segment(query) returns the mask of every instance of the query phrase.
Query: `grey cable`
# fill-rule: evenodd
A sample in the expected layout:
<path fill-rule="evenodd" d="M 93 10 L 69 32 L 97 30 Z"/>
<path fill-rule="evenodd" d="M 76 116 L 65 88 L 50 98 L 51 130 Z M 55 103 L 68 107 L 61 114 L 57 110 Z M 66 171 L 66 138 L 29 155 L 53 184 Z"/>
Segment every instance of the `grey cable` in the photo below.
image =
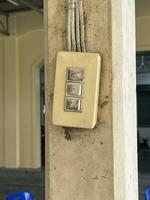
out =
<path fill-rule="evenodd" d="M 68 0 L 68 16 L 67 29 L 67 39 L 68 51 L 71 51 L 71 25 L 70 27 L 71 21 L 71 8 L 72 10 L 71 5 L 71 0 Z"/>
<path fill-rule="evenodd" d="M 75 22 L 75 0 L 71 0 L 71 7 L 72 5 L 71 14 L 71 37 L 72 47 L 72 51 L 76 51 L 76 36 L 75 29 L 76 31 Z"/>
<path fill-rule="evenodd" d="M 81 45 L 80 40 L 81 42 L 80 31 L 80 18 L 79 7 L 79 3 L 80 2 L 76 1 L 76 13 L 75 11 L 76 17 L 76 39 L 77 51 L 80 52 L 81 52 Z"/>
<path fill-rule="evenodd" d="M 85 27 L 84 23 L 85 25 L 84 20 L 83 5 L 83 4 L 82 0 L 78 0 L 79 2 L 79 8 L 80 20 L 80 24 L 81 38 L 81 51 L 84 52 L 86 51 L 85 44 Z"/>
<path fill-rule="evenodd" d="M 85 44 L 85 31 L 84 22 L 83 5 L 82 0 L 68 0 L 68 21 L 67 36 L 68 50 L 71 51 L 75 51 L 84 52 L 86 51 Z"/>

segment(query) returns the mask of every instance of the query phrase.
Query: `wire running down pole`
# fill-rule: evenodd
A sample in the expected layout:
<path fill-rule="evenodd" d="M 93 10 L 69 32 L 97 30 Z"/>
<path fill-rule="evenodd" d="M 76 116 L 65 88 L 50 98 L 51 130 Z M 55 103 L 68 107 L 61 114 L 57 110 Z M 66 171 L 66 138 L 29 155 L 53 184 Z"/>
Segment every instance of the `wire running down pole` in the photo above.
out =
<path fill-rule="evenodd" d="M 83 8 L 83 4 L 82 0 L 68 0 L 68 18 L 67 36 L 68 50 L 71 51 L 85 52 L 86 51 L 85 44 L 85 32 L 84 21 Z"/>

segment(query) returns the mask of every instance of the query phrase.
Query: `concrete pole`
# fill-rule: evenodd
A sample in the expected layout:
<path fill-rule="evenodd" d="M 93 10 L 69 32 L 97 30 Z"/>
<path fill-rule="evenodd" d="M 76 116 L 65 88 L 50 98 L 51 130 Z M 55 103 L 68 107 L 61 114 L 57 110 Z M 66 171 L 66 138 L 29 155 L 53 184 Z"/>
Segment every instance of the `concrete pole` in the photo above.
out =
<path fill-rule="evenodd" d="M 98 52 L 102 57 L 102 66 L 100 90 L 99 102 L 98 121 L 97 126 L 93 130 L 73 129 L 71 133 L 72 138 L 71 142 L 66 140 L 64 134 L 64 128 L 53 126 L 51 118 L 52 114 L 53 96 L 54 81 L 56 54 L 58 51 L 67 50 L 66 34 L 67 22 L 67 0 L 48 0 L 45 4 L 45 28 L 46 40 L 45 44 L 46 54 L 46 129 L 47 132 L 46 139 L 46 180 L 47 190 L 46 199 L 51 200 L 138 200 L 137 161 L 137 143 L 136 120 L 136 81 L 135 58 L 135 9 L 134 0 L 110 0 L 106 1 L 102 0 L 84 0 L 84 7 L 86 23 L 86 47 L 88 52 Z"/>

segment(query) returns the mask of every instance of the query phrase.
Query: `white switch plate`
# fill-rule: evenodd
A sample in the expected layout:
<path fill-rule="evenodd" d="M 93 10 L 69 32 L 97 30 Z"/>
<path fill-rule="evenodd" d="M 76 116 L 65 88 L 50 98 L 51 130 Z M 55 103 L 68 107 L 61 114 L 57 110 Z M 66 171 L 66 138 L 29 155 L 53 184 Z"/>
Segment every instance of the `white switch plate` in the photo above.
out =
<path fill-rule="evenodd" d="M 98 100 L 99 94 L 100 77 L 100 73 L 101 59 L 99 54 L 93 53 L 66 52 L 59 52 L 57 56 L 56 68 L 55 81 L 54 95 L 53 110 L 53 124 L 55 125 L 67 127 L 88 128 L 92 128 L 96 125 L 97 119 Z M 68 92 L 67 90 L 68 87 Z"/>

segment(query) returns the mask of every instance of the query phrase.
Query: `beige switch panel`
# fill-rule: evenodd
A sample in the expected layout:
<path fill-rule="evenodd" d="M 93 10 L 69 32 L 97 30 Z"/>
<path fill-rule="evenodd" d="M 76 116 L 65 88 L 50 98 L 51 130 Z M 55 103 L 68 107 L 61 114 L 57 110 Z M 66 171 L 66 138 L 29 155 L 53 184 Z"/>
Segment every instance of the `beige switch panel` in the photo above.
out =
<path fill-rule="evenodd" d="M 101 60 L 99 54 L 93 53 L 88 53 L 66 52 L 59 52 L 57 56 L 56 68 L 55 81 L 54 95 L 53 110 L 53 124 L 60 126 L 68 127 L 87 128 L 92 128 L 96 125 L 97 117 L 98 100 L 99 94 L 100 74 L 100 70 Z"/>

